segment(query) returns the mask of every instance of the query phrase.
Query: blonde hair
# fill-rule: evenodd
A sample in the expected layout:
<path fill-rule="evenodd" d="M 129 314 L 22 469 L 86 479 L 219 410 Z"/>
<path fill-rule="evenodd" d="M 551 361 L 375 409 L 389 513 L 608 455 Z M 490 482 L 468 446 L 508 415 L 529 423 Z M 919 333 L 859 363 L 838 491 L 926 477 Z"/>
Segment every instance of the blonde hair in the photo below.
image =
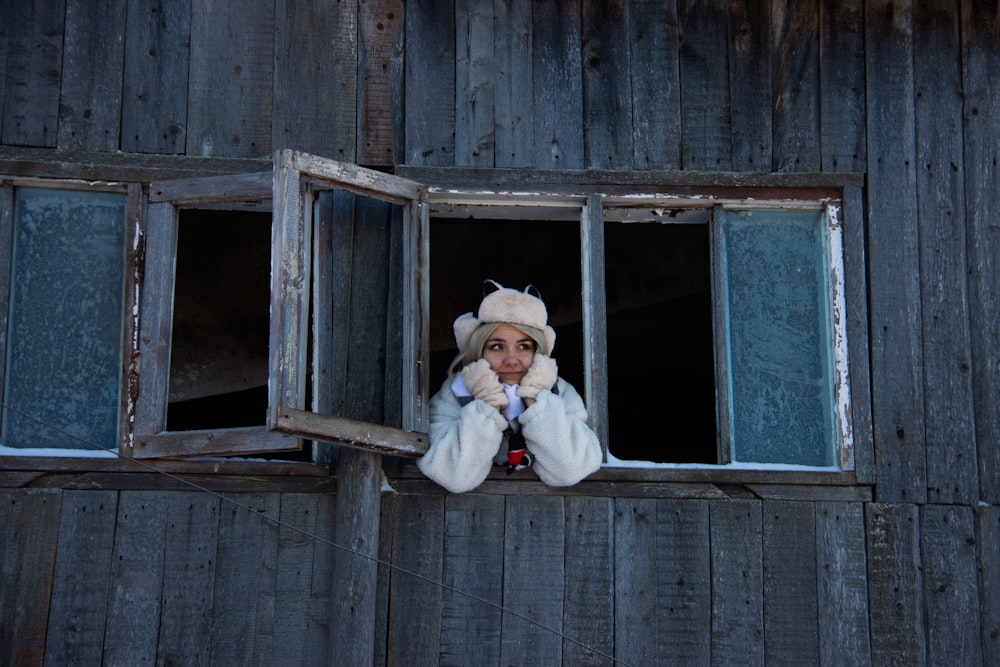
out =
<path fill-rule="evenodd" d="M 465 349 L 460 350 L 450 366 L 449 377 L 452 378 L 463 366 L 474 362 L 482 358 L 484 345 L 493 332 L 502 325 L 506 324 L 525 334 L 535 342 L 536 352 L 545 355 L 549 355 L 550 351 L 543 331 L 531 326 L 506 322 L 484 322 L 477 327 L 469 337 Z"/>

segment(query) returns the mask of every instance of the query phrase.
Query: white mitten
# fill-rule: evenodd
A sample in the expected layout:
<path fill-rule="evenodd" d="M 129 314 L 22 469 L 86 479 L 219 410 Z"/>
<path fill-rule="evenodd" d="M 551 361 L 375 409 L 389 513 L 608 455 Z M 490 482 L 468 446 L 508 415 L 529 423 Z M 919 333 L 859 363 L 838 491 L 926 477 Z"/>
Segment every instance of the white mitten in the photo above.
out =
<path fill-rule="evenodd" d="M 532 363 L 522 379 L 517 394 L 525 399 L 534 400 L 541 390 L 551 390 L 557 379 L 557 365 L 554 359 L 536 352 Z"/>
<path fill-rule="evenodd" d="M 488 361 L 483 358 L 473 363 L 465 365 L 460 372 L 461 379 L 470 393 L 476 398 L 499 410 L 507 406 L 508 400 L 498 376 L 492 369 Z"/>

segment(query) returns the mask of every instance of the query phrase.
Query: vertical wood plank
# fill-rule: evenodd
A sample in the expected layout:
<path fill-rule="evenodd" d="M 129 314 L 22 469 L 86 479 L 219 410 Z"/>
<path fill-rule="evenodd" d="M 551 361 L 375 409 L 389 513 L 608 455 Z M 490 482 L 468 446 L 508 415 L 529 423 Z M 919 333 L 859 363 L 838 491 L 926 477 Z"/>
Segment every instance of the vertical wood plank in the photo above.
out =
<path fill-rule="evenodd" d="M 820 137 L 819 0 L 774 0 L 772 7 L 772 42 L 774 53 L 773 102 L 774 118 L 773 127 L 774 145 L 771 170 L 781 172 L 819 172 L 821 162 Z"/>
<path fill-rule="evenodd" d="M 820 0 L 819 56 L 821 169 L 825 172 L 863 173 L 866 168 L 865 96 L 864 13 L 862 0 Z"/>
<path fill-rule="evenodd" d="M 220 507 L 212 622 L 212 638 L 210 664 L 269 665 L 280 659 L 282 648 L 280 642 L 275 648 L 273 631 L 275 608 L 278 529 L 271 519 L 278 518 L 280 510 L 280 496 L 276 494 L 234 494 L 228 497 L 235 502 Z M 246 545 L 254 545 L 249 551 Z"/>
<path fill-rule="evenodd" d="M 449 0 L 411 0 L 405 3 L 406 19 L 405 96 L 405 164 L 421 166 L 454 166 L 455 134 L 456 115 L 454 104 L 456 98 L 455 59 L 455 22 L 454 3 Z"/>
<path fill-rule="evenodd" d="M 116 522 L 110 575 L 111 587 L 107 605 L 102 664 L 127 666 L 154 663 L 156 659 L 161 610 L 161 596 L 164 574 L 164 557 L 167 502 L 163 493 L 154 491 L 134 491 L 120 493 Z"/>
<path fill-rule="evenodd" d="M 763 665 L 765 660 L 763 614 L 762 547 L 761 538 L 762 524 L 761 503 L 749 500 L 712 501 L 710 508 L 712 589 L 712 664 Z"/>
<path fill-rule="evenodd" d="M 184 154 L 188 128 L 188 75 L 190 56 L 191 0 L 128 0 L 120 145 L 123 151 L 141 153 Z"/>
<path fill-rule="evenodd" d="M 392 540 L 393 550 L 390 563 L 399 568 L 392 570 L 389 609 L 387 653 L 386 665 L 405 667 L 412 665 L 437 664 L 440 656 L 441 620 L 443 601 L 442 589 L 434 582 L 442 582 L 444 519 L 444 496 L 437 495 L 415 496 L 392 496 L 391 506 L 397 531 Z"/>
<path fill-rule="evenodd" d="M 331 665 L 367 665 L 373 662 L 374 649 L 377 578 L 377 563 L 380 512 L 380 497 L 382 482 L 381 455 L 366 451 L 345 448 L 340 455 L 337 470 L 337 493 L 335 519 L 335 543 L 355 552 L 335 559 L 332 580 L 329 653 Z"/>
<path fill-rule="evenodd" d="M 817 593 L 817 541 L 813 503 L 772 501 L 763 503 L 763 522 L 764 650 L 766 664 L 819 665 L 819 635 Z"/>
<path fill-rule="evenodd" d="M 915 665 L 924 663 L 926 654 L 926 631 L 925 627 L 923 585 L 921 573 L 919 511 L 916 505 L 868 504 L 866 509 L 869 591 L 871 614 L 872 662 L 879 665 Z"/>
<path fill-rule="evenodd" d="M 533 64 L 532 0 L 512 0 L 508 2 L 494 3 L 494 66 L 495 130 L 494 163 L 496 168 L 507 168 L 531 166 L 533 150 L 534 103 L 532 86 L 527 83 L 533 80 Z"/>
<path fill-rule="evenodd" d="M 633 169 L 679 169 L 681 165 L 681 123 L 678 22 L 676 0 L 633 0 L 629 5 L 629 37 L 631 53 L 629 77 L 631 81 L 633 148 L 632 165 Z"/>
<path fill-rule="evenodd" d="M 275 149 L 293 148 L 343 161 L 356 162 L 357 129 L 358 45 L 357 19 L 358 3 L 333 0 L 278 0 L 275 4 L 274 89 L 271 128 L 271 141 Z"/>
<path fill-rule="evenodd" d="M 917 211 L 919 222 L 920 254 L 919 258 L 924 377 L 925 432 L 928 462 L 927 479 L 928 502 L 970 504 L 979 498 L 975 436 L 966 252 L 962 131 L 962 102 L 961 61 L 958 7 L 949 0 L 937 0 L 914 3 L 914 41 L 915 112 L 917 139 Z"/>
<path fill-rule="evenodd" d="M 96 2 L 81 0 L 67 0 L 62 81 L 59 110 L 58 147 L 62 149 L 73 149 L 110 152 L 119 149 L 119 132 L 122 107 L 122 72 L 124 64 L 126 0 L 103 0 Z"/>
<path fill-rule="evenodd" d="M 581 13 L 582 46 L 584 162 L 586 168 L 605 169 L 625 168 L 633 166 L 633 94 L 631 76 L 631 59 L 629 35 L 631 23 L 628 3 L 624 0 L 582 0 Z"/>
<path fill-rule="evenodd" d="M 678 0 L 679 33 L 682 46 L 680 53 L 680 72 L 682 127 L 682 169 L 708 171 L 728 171 L 733 168 L 730 118 L 731 108 L 729 89 L 728 44 L 730 3 L 719 0 L 704 3 L 697 0 Z"/>
<path fill-rule="evenodd" d="M 105 630 L 106 612 L 110 582 L 118 493 L 114 491 L 64 491 L 58 527 L 59 542 L 47 632 L 45 658 L 48 665 L 100 665 Z"/>
<path fill-rule="evenodd" d="M 916 197 L 912 20 L 910 2 L 875 0 L 866 3 L 866 28 L 867 108 L 869 144 L 868 191 L 872 391 L 876 458 L 877 500 L 887 502 L 922 502 L 926 497 L 926 455 L 924 435 L 924 403 L 921 349 L 919 250 Z M 889 192 L 896 193 L 892 198 L 877 195 Z"/>
<path fill-rule="evenodd" d="M 220 506 L 220 499 L 211 495 L 197 492 L 165 493 L 167 518 L 164 545 L 163 588 L 160 600 L 160 620 L 157 653 L 157 665 L 210 665 L 212 639 L 211 628 Z"/>
<path fill-rule="evenodd" d="M 712 658 L 711 631 L 712 577 L 710 569 L 710 539 L 709 502 L 696 500 L 663 500 L 657 502 L 657 535 L 655 554 L 658 641 L 656 664 L 708 665 Z"/>
<path fill-rule="evenodd" d="M 582 123 L 583 111 L 583 86 L 581 56 L 581 13 L 580 0 L 532 0 L 532 60 L 534 111 L 533 123 L 534 151 L 531 163 L 532 167 L 566 169 L 583 168 L 585 164 Z"/>
<path fill-rule="evenodd" d="M 731 107 L 732 153 L 732 169 L 740 171 L 770 171 L 772 167 L 772 152 L 782 150 L 781 137 L 774 126 L 783 121 L 778 102 L 784 103 L 780 86 L 784 81 L 783 68 L 788 67 L 781 44 L 775 43 L 772 51 L 771 3 L 767 0 L 739 0 L 732 3 L 730 13 L 729 89 Z M 776 7 L 780 5 L 780 0 L 775 0 Z M 781 27 L 775 24 L 774 31 Z M 781 16 L 776 8 L 775 15 Z"/>
<path fill-rule="evenodd" d="M 615 571 L 614 524 L 614 500 L 607 498 L 567 497 L 565 501 L 566 520 L 565 573 L 565 599 L 562 625 L 564 634 L 570 639 L 563 642 L 563 663 L 582 667 L 588 665 L 606 665 L 614 650 L 614 575 Z"/>
<path fill-rule="evenodd" d="M 316 563 L 322 544 L 316 539 L 319 523 L 321 494 L 285 494 L 281 495 L 280 522 L 278 529 L 277 575 L 274 636 L 279 639 L 279 661 L 292 665 L 322 665 L 328 658 L 327 648 L 329 627 L 312 603 L 317 595 L 329 600 L 329 583 L 326 590 L 316 590 L 314 578 L 317 567 L 332 568 L 332 562 Z M 331 524 L 334 518 L 327 516 L 325 520 Z"/>
<path fill-rule="evenodd" d="M 1000 203 L 995 193 L 1000 192 L 1000 147 L 996 140 L 1000 115 L 1000 86 L 996 86 L 996 73 L 1000 69 L 1000 8 L 994 3 L 981 0 L 964 0 L 961 5 L 963 62 L 963 146 L 969 300 L 976 437 L 979 456 L 980 498 L 992 504 L 1000 504 L 1000 434 L 1000 336 L 996 336 L 996 325 L 1000 320 L 1000 237 L 995 222 L 1000 216 Z"/>
<path fill-rule="evenodd" d="M 499 664 L 501 640 L 501 609 L 479 601 L 484 600 L 500 605 L 502 601 L 504 573 L 500 563 L 504 542 L 504 497 L 472 494 L 446 496 L 445 503 L 443 582 L 447 587 L 442 594 L 440 650 L 439 664 L 457 666 Z"/>
<path fill-rule="evenodd" d="M 819 664 L 826 666 L 863 666 L 872 664 L 869 634 L 869 619 L 865 540 L 864 510 L 860 503 L 817 503 L 815 512 L 817 563 L 819 626 Z"/>
<path fill-rule="evenodd" d="M 494 9 L 492 0 L 471 0 L 455 4 L 455 39 L 456 47 L 455 74 L 456 80 L 455 121 L 455 166 L 493 167 L 494 163 L 495 133 L 494 46 Z"/>
<path fill-rule="evenodd" d="M 978 564 L 980 575 L 979 586 L 982 614 L 982 630 L 983 664 L 988 665 L 1000 664 L 1000 506 L 979 507 L 977 521 L 978 535 L 977 548 Z"/>
<path fill-rule="evenodd" d="M 660 628 L 656 621 L 657 581 L 656 559 L 648 557 L 657 549 L 656 531 L 657 509 L 656 501 L 651 499 L 617 498 L 615 502 L 614 547 L 615 578 L 614 591 L 615 659 L 630 665 L 656 664 L 656 648 L 660 642 Z"/>
<path fill-rule="evenodd" d="M 357 152 L 358 164 L 391 166 L 395 164 L 393 115 L 392 111 L 392 70 L 390 66 L 399 32 L 403 30 L 404 4 L 402 0 L 382 0 L 374 3 L 364 2 L 358 4 L 358 55 L 357 74 L 360 87 L 356 112 L 359 126 Z M 351 73 L 350 67 L 338 67 L 339 72 Z"/>
<path fill-rule="evenodd" d="M 928 664 L 984 665 L 981 641 L 980 604 L 976 555 L 976 527 L 972 507 L 935 505 L 928 504 L 922 508 L 921 543 L 924 581 L 928 619 Z"/>
<path fill-rule="evenodd" d="M 0 350 L 5 351 L 0 356 L 0 386 L 6 387 L 6 357 L 8 324 L 10 309 L 12 268 L 11 259 L 13 254 L 14 206 L 14 188 L 9 184 L 1 184 L 0 189 L 0 266 L 11 268 L 1 273 L 0 284 Z M 6 410 L 0 410 L 0 426 L 6 417 Z"/>
<path fill-rule="evenodd" d="M 6 89 L 3 98 L 2 143 L 9 145 L 55 147 L 57 140 L 59 109 L 59 93 L 63 60 L 63 47 L 65 11 L 65 0 L 29 0 L 22 2 L 11 1 L 4 21 L 8 24 L 5 75 Z"/>
<path fill-rule="evenodd" d="M 47 627 L 57 550 L 58 533 L 53 528 L 60 524 L 61 498 L 60 491 L 17 490 L 0 490 L 0 537 L 4 546 L 0 554 L 0 575 L 4 584 L 0 587 L 0 663 L 7 665 L 41 664 L 45 656 Z"/>
<path fill-rule="evenodd" d="M 875 469 L 872 422 L 868 298 L 865 214 L 862 189 L 858 187 L 845 188 L 842 213 L 845 290 L 845 303 L 847 311 L 847 334 L 851 397 L 851 411 L 855 473 L 859 483 L 870 484 L 875 482 Z"/>
<path fill-rule="evenodd" d="M 226 3 L 192 3 L 191 32 L 191 62 L 188 81 L 189 97 L 188 131 L 185 153 L 195 156 L 242 157 L 260 157 L 270 154 L 274 74 L 274 3 L 270 0 L 245 0 L 236 7 Z"/>
<path fill-rule="evenodd" d="M 561 635 L 564 610 L 565 552 L 565 517 L 564 498 L 557 496 L 508 496 L 505 521 L 504 576 L 504 607 L 520 615 L 505 614 L 502 621 L 501 664 L 562 664 L 562 641 Z"/>

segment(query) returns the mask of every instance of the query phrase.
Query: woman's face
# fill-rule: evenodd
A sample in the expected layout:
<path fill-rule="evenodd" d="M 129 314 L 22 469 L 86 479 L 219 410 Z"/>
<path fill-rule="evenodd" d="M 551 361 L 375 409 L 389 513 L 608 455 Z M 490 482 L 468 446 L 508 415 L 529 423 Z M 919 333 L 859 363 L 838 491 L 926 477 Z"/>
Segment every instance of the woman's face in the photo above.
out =
<path fill-rule="evenodd" d="M 482 351 L 482 357 L 487 360 L 491 367 L 498 375 L 502 383 L 510 385 L 519 384 L 521 380 L 533 362 L 536 346 L 534 340 L 513 326 L 506 324 L 502 324 L 487 338 Z"/>

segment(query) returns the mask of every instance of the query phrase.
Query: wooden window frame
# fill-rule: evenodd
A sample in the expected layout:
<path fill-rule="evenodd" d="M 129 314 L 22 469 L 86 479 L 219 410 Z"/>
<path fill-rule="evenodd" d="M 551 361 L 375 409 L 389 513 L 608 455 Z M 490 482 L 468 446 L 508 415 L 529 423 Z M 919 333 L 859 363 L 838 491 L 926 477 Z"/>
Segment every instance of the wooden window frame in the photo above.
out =
<path fill-rule="evenodd" d="M 302 447 L 299 439 L 271 431 L 264 426 L 175 431 L 166 431 L 173 310 L 173 292 L 176 275 L 177 240 L 180 215 L 184 209 L 269 210 L 272 193 L 272 172 L 253 173 L 151 182 L 145 217 L 143 276 L 141 290 L 138 347 L 138 358 L 130 375 L 138 374 L 138 391 L 135 401 L 133 434 L 126 444 L 126 453 L 135 458 L 177 458 L 214 455 L 232 455 L 297 450 Z M 276 224 L 272 223 L 272 235 L 277 234 Z"/>
<path fill-rule="evenodd" d="M 835 404 L 838 445 L 836 468 L 802 466 L 808 471 L 857 473 L 858 447 L 860 443 L 862 467 L 858 482 L 870 476 L 871 441 L 870 407 L 865 397 L 851 398 L 852 369 L 859 369 L 858 385 L 866 384 L 867 335 L 857 327 L 847 336 L 847 320 L 867 318 L 863 302 L 864 288 L 861 210 L 861 178 L 852 174 L 737 175 L 636 172 L 570 172 L 403 167 L 396 171 L 429 187 L 427 198 L 431 217 L 464 217 L 564 219 L 578 214 L 581 231 L 585 399 L 590 409 L 592 424 L 602 443 L 608 443 L 606 351 L 600 341 L 606 338 L 603 261 L 603 226 L 605 219 L 640 221 L 644 215 L 654 220 L 668 211 L 709 209 L 716 206 L 792 208 L 802 206 L 826 208 L 829 221 L 827 232 L 832 251 L 842 254 L 832 262 L 831 301 L 834 307 Z M 745 463 L 732 461 L 722 442 L 718 464 L 698 464 L 694 467 L 738 471 Z M 859 316 L 849 312 L 844 299 L 849 292 Z M 844 216 L 851 217 L 850 238 L 844 239 Z M 847 270 L 844 256 L 848 252 L 858 257 Z M 713 276 L 719 273 L 713 259 Z"/>

